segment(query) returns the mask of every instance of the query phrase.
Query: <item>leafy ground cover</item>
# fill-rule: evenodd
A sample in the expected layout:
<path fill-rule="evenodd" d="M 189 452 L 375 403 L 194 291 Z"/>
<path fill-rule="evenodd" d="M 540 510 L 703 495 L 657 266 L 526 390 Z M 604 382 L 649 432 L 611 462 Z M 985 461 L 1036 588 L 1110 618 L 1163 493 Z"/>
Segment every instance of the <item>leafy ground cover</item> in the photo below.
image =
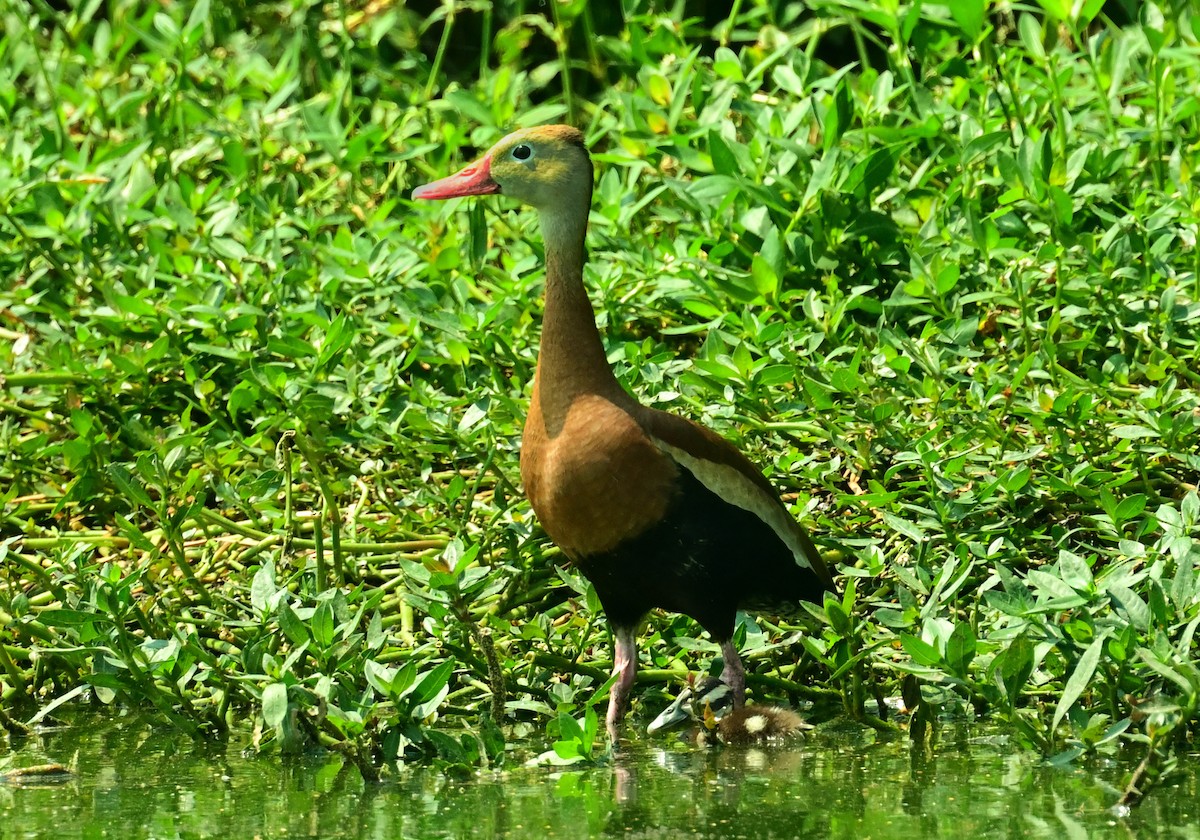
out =
<path fill-rule="evenodd" d="M 750 617 L 738 627 L 755 695 L 811 703 L 814 718 L 850 718 L 930 744 L 945 717 L 990 717 L 1059 762 L 1129 748 L 1146 758 L 1128 787 L 1131 802 L 1194 742 L 1200 705 L 1195 633 L 1200 620 L 1200 197 L 1194 165 L 1200 123 L 1200 18 L 1187 3 L 1147 5 L 1119 26 L 1094 3 L 743 3 L 713 22 L 681 5 L 630 2 L 604 20 L 585 3 L 407 6 L 78 3 L 63 12 L 31 0 L 0 1 L 0 452 L 0 671 L 5 709 L 47 708 L 89 692 L 97 701 L 148 704 L 194 735 L 251 730 L 256 743 L 293 751 L 314 742 L 345 752 L 369 776 L 391 761 L 431 758 L 459 768 L 503 762 L 505 740 L 542 732 L 564 762 L 596 755 L 594 704 L 606 696 L 609 644 L 594 596 L 542 536 L 519 492 L 516 463 L 523 406 L 536 358 L 541 272 L 533 218 L 503 202 L 414 206 L 409 189 L 452 170 L 511 127 L 564 120 L 586 127 L 598 164 L 588 278 L 614 367 L 641 399 L 709 423 L 756 457 L 829 553 L 844 588 L 802 627 Z M 639 691 L 648 706 L 715 654 L 688 619 L 652 616 Z M 911 711 L 897 720 L 882 701 L 898 694 Z"/>

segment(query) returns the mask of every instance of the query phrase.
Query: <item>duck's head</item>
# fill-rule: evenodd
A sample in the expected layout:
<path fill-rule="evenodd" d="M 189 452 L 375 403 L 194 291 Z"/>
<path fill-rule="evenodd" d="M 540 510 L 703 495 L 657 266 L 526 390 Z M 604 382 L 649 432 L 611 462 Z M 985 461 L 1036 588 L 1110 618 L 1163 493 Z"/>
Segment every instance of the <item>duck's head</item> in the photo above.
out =
<path fill-rule="evenodd" d="M 733 707 L 733 691 L 724 683 L 718 679 L 709 677 L 693 681 L 689 676 L 689 684 L 680 692 L 675 701 L 660 713 L 647 727 L 647 732 L 651 733 L 670 728 L 689 720 L 700 722 L 710 727 Z"/>
<path fill-rule="evenodd" d="M 589 204 L 592 190 L 593 170 L 582 132 L 567 125 L 550 125 L 519 130 L 504 137 L 473 163 L 455 174 L 416 188 L 412 198 L 433 200 L 500 193 L 517 199 L 545 213 Z"/>

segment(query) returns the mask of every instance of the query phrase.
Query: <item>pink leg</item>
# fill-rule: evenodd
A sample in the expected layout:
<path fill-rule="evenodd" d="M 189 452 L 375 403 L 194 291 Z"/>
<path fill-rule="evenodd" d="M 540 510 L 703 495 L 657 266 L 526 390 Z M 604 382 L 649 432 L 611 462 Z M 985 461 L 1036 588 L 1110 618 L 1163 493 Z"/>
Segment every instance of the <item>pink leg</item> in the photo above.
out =
<path fill-rule="evenodd" d="M 733 695 L 733 709 L 741 709 L 745 703 L 745 671 L 736 648 L 731 640 L 726 640 L 721 645 L 721 652 L 725 664 L 720 680 L 731 688 Z"/>
<path fill-rule="evenodd" d="M 635 679 L 637 667 L 637 657 L 636 636 L 633 628 L 614 628 L 614 664 L 613 673 L 617 678 L 610 691 L 610 701 L 606 721 L 607 730 L 610 738 L 615 745 L 618 739 L 619 726 L 624 715 L 628 703 L 629 695 Z"/>

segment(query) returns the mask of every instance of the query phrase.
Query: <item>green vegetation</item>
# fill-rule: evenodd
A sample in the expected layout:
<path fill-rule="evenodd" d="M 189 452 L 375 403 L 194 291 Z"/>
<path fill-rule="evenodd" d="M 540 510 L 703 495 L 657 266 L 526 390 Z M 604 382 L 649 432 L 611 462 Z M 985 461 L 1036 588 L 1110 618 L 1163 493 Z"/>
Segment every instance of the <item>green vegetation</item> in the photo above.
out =
<path fill-rule="evenodd" d="M 91 689 L 99 701 L 149 705 L 194 735 L 254 728 L 255 742 L 293 751 L 313 742 L 345 752 L 367 775 L 394 759 L 432 758 L 460 768 L 502 762 L 505 739 L 540 733 L 564 762 L 599 755 L 593 705 L 605 697 L 610 648 L 594 596 L 542 536 L 519 493 L 516 464 L 523 407 L 536 356 L 541 272 L 533 217 L 501 201 L 414 206 L 410 187 L 448 173 L 512 126 L 567 120 L 586 127 L 599 161 L 588 277 L 618 375 L 645 401 L 703 420 L 737 442 L 763 465 L 838 565 L 845 596 L 825 603 L 807 629 L 755 618 L 738 629 L 756 696 L 815 702 L 813 718 L 850 717 L 887 729 L 882 698 L 905 694 L 910 737 L 927 744 L 946 715 L 990 717 L 1058 762 L 1128 748 L 1144 758 L 1126 796 L 1133 802 L 1196 736 L 1200 704 L 1195 632 L 1200 620 L 1200 189 L 1193 169 L 1200 130 L 1200 18 L 1187 2 L 1145 8 L 1120 28 L 1089 2 L 907 4 L 743 2 L 725 21 L 684 17 L 682 7 L 627 1 L 625 19 L 596 20 L 583 3 L 444 4 L 428 17 L 389 5 L 83 2 L 57 14 L 42 0 L 0 0 L 0 501 L 0 677 L 5 707 L 48 706 Z M 686 618 L 652 616 L 638 694 L 651 706 L 715 652 Z"/>

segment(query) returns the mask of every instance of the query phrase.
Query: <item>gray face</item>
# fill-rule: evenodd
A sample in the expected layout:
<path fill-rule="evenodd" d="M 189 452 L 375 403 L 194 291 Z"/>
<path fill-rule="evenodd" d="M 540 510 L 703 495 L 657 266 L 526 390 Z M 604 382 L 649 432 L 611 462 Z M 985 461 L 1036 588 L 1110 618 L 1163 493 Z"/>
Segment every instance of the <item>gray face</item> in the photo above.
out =
<path fill-rule="evenodd" d="M 673 702 L 656 717 L 647 727 L 647 732 L 652 733 L 675 726 L 686 721 L 700 719 L 707 704 L 718 721 L 732 706 L 732 691 L 726 684 L 712 677 L 706 677 L 695 689 L 686 686 Z"/>

